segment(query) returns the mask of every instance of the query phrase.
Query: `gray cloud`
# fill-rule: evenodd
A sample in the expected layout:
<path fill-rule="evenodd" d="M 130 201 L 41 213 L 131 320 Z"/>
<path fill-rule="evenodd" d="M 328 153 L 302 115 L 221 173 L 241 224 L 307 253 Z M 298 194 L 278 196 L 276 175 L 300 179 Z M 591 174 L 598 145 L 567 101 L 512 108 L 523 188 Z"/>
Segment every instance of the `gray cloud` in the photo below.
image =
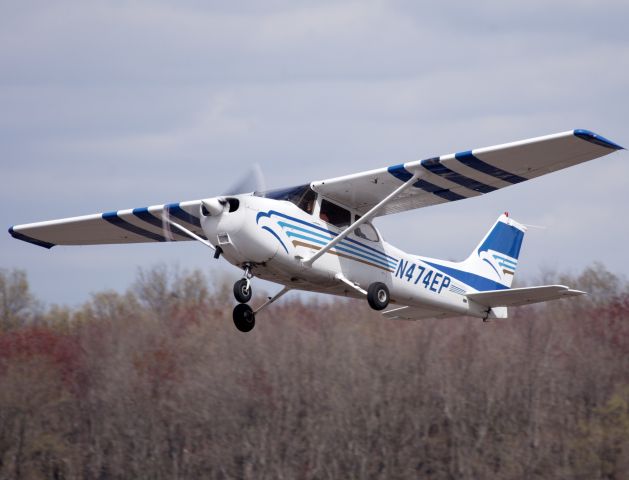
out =
<path fill-rule="evenodd" d="M 4 2 L 0 8 L 0 153 L 3 183 L 1 217 L 5 225 L 208 196 L 234 182 L 246 167 L 257 161 L 266 170 L 270 187 L 294 184 L 426 157 L 576 128 L 591 128 L 622 144 L 629 143 L 624 125 L 629 102 L 625 92 L 629 79 L 629 37 L 623 24 L 629 9 L 623 2 L 561 1 L 515 5 L 494 1 L 439 6 L 409 2 L 284 2 L 232 4 L 197 2 Z M 497 215 L 506 208 L 524 222 L 549 226 L 547 230 L 532 230 L 527 237 L 520 275 L 532 277 L 544 266 L 579 268 L 599 259 L 616 272 L 627 271 L 629 255 L 624 248 L 628 228 L 619 219 L 629 171 L 626 153 L 621 153 L 477 199 L 384 218 L 378 222 L 388 240 L 417 253 L 456 259 L 466 255 Z M 90 291 L 128 285 L 137 266 L 162 261 L 205 266 L 207 256 L 194 245 L 166 245 L 41 250 L 5 236 L 0 241 L 2 265 L 28 268 L 38 292 L 48 301 L 76 302 Z"/>

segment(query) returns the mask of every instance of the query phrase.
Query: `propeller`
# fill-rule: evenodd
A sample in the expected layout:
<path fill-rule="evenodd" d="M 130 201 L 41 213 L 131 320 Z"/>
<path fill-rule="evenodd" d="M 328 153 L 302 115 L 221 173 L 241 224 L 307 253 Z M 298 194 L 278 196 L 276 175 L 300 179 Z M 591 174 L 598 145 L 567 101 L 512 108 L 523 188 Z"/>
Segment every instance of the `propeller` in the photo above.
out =
<path fill-rule="evenodd" d="M 244 193 L 265 191 L 266 187 L 266 182 L 262 171 L 260 165 L 256 163 L 252 165 L 244 175 L 228 189 L 224 192 L 222 196 L 227 196 L 240 194 Z"/>
<path fill-rule="evenodd" d="M 228 203 L 225 197 L 246 193 L 260 192 L 266 189 L 264 176 L 259 164 L 253 164 L 243 176 L 229 188 L 220 196 L 202 200 L 202 205 L 205 210 L 204 214 L 212 216 L 217 216 L 223 213 Z"/>
<path fill-rule="evenodd" d="M 228 201 L 225 197 L 245 193 L 265 191 L 266 187 L 265 179 L 261 167 L 256 163 L 251 166 L 242 177 L 229 188 L 225 190 L 223 194 L 219 196 L 201 200 L 201 203 L 204 215 L 217 216 L 221 215 L 228 207 Z M 175 241 L 172 229 L 175 226 L 175 232 L 189 237 L 199 241 L 212 249 L 215 249 L 211 244 L 191 231 L 170 218 L 170 214 L 167 208 L 164 208 L 162 214 L 162 228 L 164 238 L 168 241 Z"/>

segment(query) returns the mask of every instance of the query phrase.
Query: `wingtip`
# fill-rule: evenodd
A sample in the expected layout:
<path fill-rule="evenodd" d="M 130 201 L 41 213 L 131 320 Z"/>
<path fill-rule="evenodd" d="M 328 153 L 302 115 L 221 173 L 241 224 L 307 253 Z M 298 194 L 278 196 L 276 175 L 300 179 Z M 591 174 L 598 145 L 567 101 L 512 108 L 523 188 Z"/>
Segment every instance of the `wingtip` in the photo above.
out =
<path fill-rule="evenodd" d="M 594 144 L 615 150 L 625 150 L 625 148 L 608 139 L 589 130 L 585 129 L 574 129 L 573 134 L 577 137 Z"/>
<path fill-rule="evenodd" d="M 15 225 L 14 225 L 10 227 L 9 226 L 8 233 L 14 238 L 19 239 L 19 236 L 20 234 L 14 230 Z"/>
<path fill-rule="evenodd" d="M 11 226 L 8 230 L 9 234 L 14 238 L 23 241 L 48 249 L 50 249 L 55 246 L 55 244 L 36 239 L 23 234 L 19 232 L 15 231 L 15 226 Z"/>
<path fill-rule="evenodd" d="M 559 287 L 562 287 L 561 298 L 575 297 L 583 295 L 587 295 L 587 292 L 574 289 L 571 288 L 567 286 L 562 285 Z"/>
<path fill-rule="evenodd" d="M 587 292 L 574 289 L 568 289 L 566 293 L 572 296 L 576 296 L 585 295 L 589 294 Z"/>

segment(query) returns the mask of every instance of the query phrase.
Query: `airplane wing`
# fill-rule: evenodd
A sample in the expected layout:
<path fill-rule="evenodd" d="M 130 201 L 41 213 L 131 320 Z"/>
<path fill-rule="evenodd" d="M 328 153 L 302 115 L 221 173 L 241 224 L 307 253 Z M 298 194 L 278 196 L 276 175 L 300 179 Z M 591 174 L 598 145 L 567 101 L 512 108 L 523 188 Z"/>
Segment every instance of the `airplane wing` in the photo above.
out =
<path fill-rule="evenodd" d="M 469 293 L 466 294 L 467 298 L 487 307 L 518 306 L 577 296 L 585 294 L 585 292 L 571 289 L 568 287 L 560 285 L 548 285 L 546 286 L 529 287 Z"/>
<path fill-rule="evenodd" d="M 166 228 L 161 216 L 165 213 L 170 218 L 204 239 L 207 239 L 201 228 L 199 215 L 201 200 L 116 211 L 14 226 L 9 229 L 9 233 L 15 238 L 46 248 L 51 248 L 56 245 L 81 245 L 181 241 L 191 240 L 190 237 L 179 232 L 174 228 Z"/>
<path fill-rule="evenodd" d="M 587 130 L 575 130 L 558 134 L 507 144 L 421 160 L 356 174 L 312 183 L 313 189 L 338 202 L 363 213 L 382 202 L 382 206 L 373 216 L 384 215 L 421 207 L 477 196 L 551 172 L 608 154 L 623 147 Z M 47 248 L 57 245 L 80 245 L 147 242 L 181 241 L 191 239 L 179 231 L 164 229 L 162 218 L 164 212 L 193 233 L 205 240 L 199 219 L 200 200 L 140 208 L 13 226 L 8 231 L 15 238 Z M 389 200 L 381 202 L 411 178 L 414 173 L 418 176 L 413 185 Z"/>
<path fill-rule="evenodd" d="M 407 189 L 381 207 L 375 216 L 379 216 L 478 196 L 611 153 L 624 148 L 607 139 L 587 130 L 580 129 L 521 141 L 420 160 L 350 175 L 313 182 L 311 188 L 327 197 L 362 213 L 367 212 L 417 173 L 418 177 L 412 188 Z"/>

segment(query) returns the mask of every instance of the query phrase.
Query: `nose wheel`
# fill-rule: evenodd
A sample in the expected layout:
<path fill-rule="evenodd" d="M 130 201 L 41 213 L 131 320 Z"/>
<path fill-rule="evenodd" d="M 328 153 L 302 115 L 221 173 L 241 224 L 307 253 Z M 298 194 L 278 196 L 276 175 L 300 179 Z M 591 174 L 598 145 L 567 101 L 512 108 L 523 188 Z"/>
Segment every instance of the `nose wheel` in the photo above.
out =
<path fill-rule="evenodd" d="M 249 302 L 252 296 L 251 281 L 253 275 L 251 271 L 251 265 L 245 263 L 243 277 L 239 280 L 235 282 L 233 289 L 233 293 L 235 298 L 238 302 L 243 304 Z"/>
<path fill-rule="evenodd" d="M 237 301 L 241 304 L 248 303 L 252 296 L 252 290 L 249 278 L 243 278 L 235 282 L 233 289 L 234 296 Z"/>

